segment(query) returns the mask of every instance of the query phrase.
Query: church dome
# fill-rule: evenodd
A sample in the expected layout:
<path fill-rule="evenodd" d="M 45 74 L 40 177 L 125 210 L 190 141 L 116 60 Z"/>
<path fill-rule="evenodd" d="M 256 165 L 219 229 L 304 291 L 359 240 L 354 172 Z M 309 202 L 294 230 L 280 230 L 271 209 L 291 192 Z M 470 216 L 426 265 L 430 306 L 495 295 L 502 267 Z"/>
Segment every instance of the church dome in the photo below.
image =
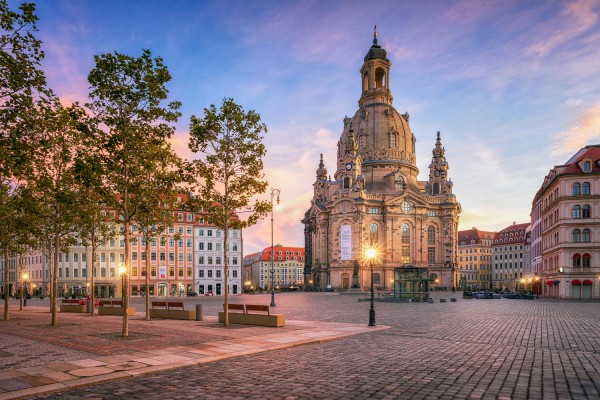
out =
<path fill-rule="evenodd" d="M 405 166 L 416 172 L 415 138 L 409 126 L 409 113 L 401 114 L 392 106 L 393 99 L 389 86 L 391 63 L 387 58 L 387 52 L 377 44 L 377 34 L 375 30 L 373 44 L 366 55 L 360 71 L 362 83 L 362 93 L 358 103 L 360 107 L 353 117 L 344 119 L 344 129 L 340 138 L 338 157 L 341 161 L 347 152 L 346 149 L 355 147 L 350 141 L 356 141 L 356 150 L 364 165 L 399 167 Z"/>

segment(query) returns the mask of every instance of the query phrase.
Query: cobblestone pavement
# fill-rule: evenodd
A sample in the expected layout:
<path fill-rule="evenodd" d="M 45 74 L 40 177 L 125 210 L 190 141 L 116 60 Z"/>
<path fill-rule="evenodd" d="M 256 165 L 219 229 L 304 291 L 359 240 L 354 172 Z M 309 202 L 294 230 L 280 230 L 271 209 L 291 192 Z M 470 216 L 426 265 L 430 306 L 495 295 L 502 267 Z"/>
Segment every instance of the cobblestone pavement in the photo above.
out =
<path fill-rule="evenodd" d="M 456 303 L 414 304 L 376 303 L 378 324 L 388 325 L 392 328 L 333 341 L 244 356 L 157 373 L 145 375 L 44 397 L 48 399 L 107 399 L 128 398 L 137 399 L 212 398 L 309 399 L 313 398 L 354 399 L 372 398 L 383 399 L 463 399 L 472 398 L 495 399 L 600 399 L 600 303 L 537 300 L 460 300 Z M 288 320 L 320 320 L 367 323 L 369 304 L 360 302 L 352 295 L 294 293 L 277 295 L 277 311 L 285 314 Z M 218 309 L 219 299 L 203 299 L 206 310 Z M 240 302 L 254 302 L 261 297 L 241 296 Z M 268 301 L 268 296 L 263 295 L 262 302 Z"/>

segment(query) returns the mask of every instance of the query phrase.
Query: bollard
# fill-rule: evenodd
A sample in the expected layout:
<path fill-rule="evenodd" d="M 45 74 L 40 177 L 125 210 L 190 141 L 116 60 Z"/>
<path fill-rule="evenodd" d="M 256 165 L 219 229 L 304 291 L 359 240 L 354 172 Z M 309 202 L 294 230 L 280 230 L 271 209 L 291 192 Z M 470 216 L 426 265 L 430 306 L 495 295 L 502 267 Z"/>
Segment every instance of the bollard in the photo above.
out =
<path fill-rule="evenodd" d="M 452 301 L 450 302 L 457 302 L 457 300 L 458 299 L 454 298 L 449 299 Z"/>
<path fill-rule="evenodd" d="M 202 304 L 196 304 L 196 321 L 202 321 L 203 319 L 203 309 Z"/>
<path fill-rule="evenodd" d="M 434 303 L 434 299 L 433 298 L 429 298 L 428 301 L 428 303 Z"/>

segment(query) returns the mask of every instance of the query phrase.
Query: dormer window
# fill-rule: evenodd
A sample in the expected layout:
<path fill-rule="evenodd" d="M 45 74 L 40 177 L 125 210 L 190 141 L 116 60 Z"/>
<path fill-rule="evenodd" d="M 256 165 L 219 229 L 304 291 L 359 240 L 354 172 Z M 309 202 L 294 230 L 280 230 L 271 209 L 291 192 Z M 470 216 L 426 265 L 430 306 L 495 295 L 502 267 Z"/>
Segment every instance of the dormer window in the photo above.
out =
<path fill-rule="evenodd" d="M 395 189 L 398 190 L 404 190 L 406 186 L 404 179 L 401 175 L 397 175 L 395 179 Z"/>
<path fill-rule="evenodd" d="M 590 160 L 584 160 L 582 164 L 582 165 L 583 172 L 591 172 L 592 168 L 592 165 Z"/>

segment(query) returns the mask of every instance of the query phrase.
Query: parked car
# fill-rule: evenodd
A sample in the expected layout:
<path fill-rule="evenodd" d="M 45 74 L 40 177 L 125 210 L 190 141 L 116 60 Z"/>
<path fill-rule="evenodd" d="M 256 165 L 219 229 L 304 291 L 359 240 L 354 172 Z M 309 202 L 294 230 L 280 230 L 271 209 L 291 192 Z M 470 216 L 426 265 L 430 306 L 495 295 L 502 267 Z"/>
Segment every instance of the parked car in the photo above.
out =
<path fill-rule="evenodd" d="M 213 292 L 211 291 L 207 291 L 209 292 L 206 292 L 205 296 L 214 296 Z"/>

